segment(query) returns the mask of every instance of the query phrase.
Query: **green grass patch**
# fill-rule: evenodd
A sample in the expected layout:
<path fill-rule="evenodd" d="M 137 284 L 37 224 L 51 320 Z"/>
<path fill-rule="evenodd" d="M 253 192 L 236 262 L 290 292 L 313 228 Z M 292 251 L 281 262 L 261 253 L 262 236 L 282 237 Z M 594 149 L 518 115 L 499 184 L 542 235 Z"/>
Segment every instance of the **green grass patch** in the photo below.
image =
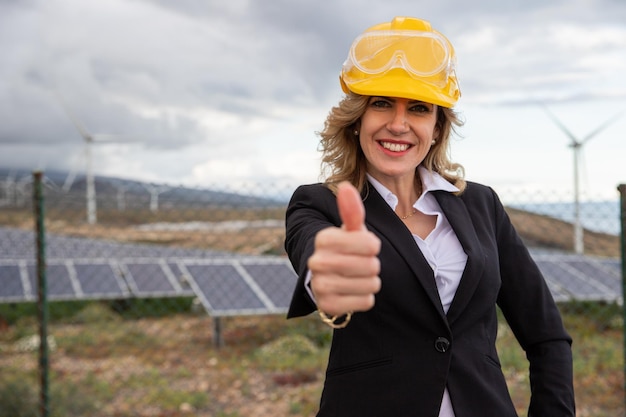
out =
<path fill-rule="evenodd" d="M 35 375 L 29 374 L 25 375 L 14 369 L 3 369 L 0 379 L 0 415 L 8 417 L 40 417 L 40 390 Z M 97 397 L 87 384 L 79 384 L 56 380 L 52 378 L 49 387 L 48 409 L 50 417 L 81 417 L 95 414 L 99 408 L 97 402 L 93 399 Z"/>

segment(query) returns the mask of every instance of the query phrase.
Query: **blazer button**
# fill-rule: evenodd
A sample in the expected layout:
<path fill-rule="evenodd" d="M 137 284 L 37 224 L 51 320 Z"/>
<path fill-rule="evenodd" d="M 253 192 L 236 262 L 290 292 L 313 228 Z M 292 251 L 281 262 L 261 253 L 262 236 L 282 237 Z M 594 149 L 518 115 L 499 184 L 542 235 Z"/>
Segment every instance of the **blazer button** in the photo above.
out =
<path fill-rule="evenodd" d="M 435 348 L 438 352 L 443 353 L 444 353 L 449 349 L 450 345 L 450 341 L 446 338 L 442 337 L 438 337 L 435 341 Z"/>

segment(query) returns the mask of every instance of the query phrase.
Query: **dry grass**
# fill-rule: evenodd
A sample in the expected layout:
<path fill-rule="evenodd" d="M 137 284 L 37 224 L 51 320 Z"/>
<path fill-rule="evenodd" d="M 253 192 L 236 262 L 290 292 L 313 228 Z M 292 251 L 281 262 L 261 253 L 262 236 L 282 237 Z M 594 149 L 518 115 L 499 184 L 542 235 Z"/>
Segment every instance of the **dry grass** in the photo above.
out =
<path fill-rule="evenodd" d="M 89 225 L 82 221 L 76 221 L 83 213 L 53 212 L 47 214 L 46 228 L 48 232 L 81 237 L 113 239 L 122 242 L 161 244 L 190 248 L 210 249 L 236 252 L 253 255 L 266 254 L 284 254 L 283 244 L 284 238 L 284 209 L 252 210 L 207 209 L 203 210 L 184 211 L 136 212 L 105 212 L 100 215 L 100 223 L 93 225 Z M 571 224 L 554 218 L 517 209 L 507 208 L 508 213 L 514 225 L 527 245 L 569 251 L 573 250 L 573 228 Z M 595 232 L 586 230 L 584 234 L 585 253 L 591 255 L 614 257 L 620 257 L 620 244 L 618 236 Z M 250 228 L 243 230 L 195 230 L 182 227 L 189 222 L 201 222 L 217 224 L 235 220 L 257 221 L 272 220 L 282 226 Z M 32 214 L 24 211 L 1 210 L 0 215 L 0 224 L 27 229 L 33 229 Z M 138 226 L 147 224 L 164 222 L 172 225 L 181 224 L 181 229 L 156 230 L 144 229 Z"/>
<path fill-rule="evenodd" d="M 512 222 L 528 246 L 534 246 L 564 250 L 569 251 L 573 251 L 574 234 L 572 224 L 553 218 L 516 209 L 506 209 Z M 618 236 L 595 232 L 586 230 L 583 237 L 584 241 L 585 253 L 591 255 L 611 257 L 620 257 L 620 244 Z"/>

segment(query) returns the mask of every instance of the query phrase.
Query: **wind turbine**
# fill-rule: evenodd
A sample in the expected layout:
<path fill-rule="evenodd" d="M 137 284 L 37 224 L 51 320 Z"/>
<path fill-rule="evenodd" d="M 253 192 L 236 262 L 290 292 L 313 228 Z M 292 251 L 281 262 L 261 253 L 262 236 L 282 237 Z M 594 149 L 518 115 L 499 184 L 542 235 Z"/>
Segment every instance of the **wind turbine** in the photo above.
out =
<path fill-rule="evenodd" d="M 615 115 L 579 140 L 555 115 L 548 110 L 547 106 L 544 106 L 545 111 L 552 120 L 571 141 L 569 147 L 573 149 L 574 188 L 574 249 L 576 254 L 583 254 L 584 250 L 583 229 L 580 217 L 580 199 L 579 172 L 580 154 L 584 145 L 615 121 L 621 116 L 621 112 Z"/>
<path fill-rule="evenodd" d="M 117 191 L 116 195 L 117 205 L 118 211 L 125 211 L 126 207 L 125 193 L 131 188 L 130 185 L 126 185 L 121 181 L 116 181 L 111 184 Z"/>
<path fill-rule="evenodd" d="M 94 143 L 119 143 L 122 137 L 118 135 L 102 134 L 91 134 L 78 120 L 59 96 L 59 100 L 65 111 L 68 117 L 72 122 L 82 137 L 85 143 L 86 175 L 86 196 L 87 218 L 88 225 L 97 223 L 97 210 L 96 193 L 92 162 L 92 147 Z M 63 186 L 64 191 L 69 189 L 76 173 L 68 175 Z"/>
<path fill-rule="evenodd" d="M 154 212 L 158 212 L 158 201 L 159 195 L 171 189 L 172 188 L 166 185 L 147 184 L 143 184 L 144 188 L 150 193 L 150 211 Z"/>

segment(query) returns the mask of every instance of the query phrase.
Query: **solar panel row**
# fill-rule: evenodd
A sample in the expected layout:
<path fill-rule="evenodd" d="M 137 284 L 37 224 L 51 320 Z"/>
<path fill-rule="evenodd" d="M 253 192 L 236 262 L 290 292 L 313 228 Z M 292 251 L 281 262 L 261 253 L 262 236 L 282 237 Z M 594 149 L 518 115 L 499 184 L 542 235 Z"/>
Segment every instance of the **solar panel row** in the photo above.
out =
<path fill-rule="evenodd" d="M 247 257 L 222 252 L 151 245 L 132 244 L 47 234 L 47 271 L 48 295 L 51 300 L 100 299 L 196 296 L 210 315 L 219 316 L 250 314 L 281 313 L 287 309 L 295 282 L 295 275 L 286 258 L 276 257 Z M 621 301 L 621 262 L 617 259 L 608 259 L 531 249 L 531 254 L 541 270 L 556 301 L 587 300 Z M 34 244 L 34 232 L 0 227 L 0 302 L 20 302 L 36 300 L 37 296 Z"/>
<path fill-rule="evenodd" d="M 534 255 L 534 259 L 542 272 L 551 291 L 556 301 L 578 300 L 583 301 L 620 301 L 622 297 L 621 278 L 621 264 L 619 260 L 571 255 Z"/>
<path fill-rule="evenodd" d="M 113 240 L 85 238 L 59 235 L 52 233 L 46 233 L 46 256 L 50 259 L 88 259 L 96 257 L 103 258 L 114 258 L 118 257 L 131 258 L 164 258 L 179 257 L 208 258 L 230 256 L 234 257 L 236 255 L 226 252 L 203 249 L 193 249 L 160 245 L 154 245 L 118 242 Z M 35 231 L 4 227 L 0 227 L 0 259 L 24 259 L 28 260 L 36 258 L 35 245 Z"/>
<path fill-rule="evenodd" d="M 197 259 L 183 258 L 81 259 L 52 259 L 47 261 L 46 272 L 49 301 L 71 300 L 166 297 L 197 296 L 209 314 L 215 316 L 251 314 L 282 313 L 286 311 L 295 283 L 295 275 L 288 261 L 283 258 L 257 257 L 253 258 L 238 257 L 232 258 Z M 0 303 L 34 301 L 37 297 L 36 266 L 34 261 L 23 260 L 0 260 Z"/>
<path fill-rule="evenodd" d="M 159 259 L 146 258 L 120 259 L 54 259 L 48 261 L 46 271 L 48 287 L 49 300 L 100 299 L 197 296 L 209 314 L 221 316 L 247 314 L 280 313 L 286 311 L 295 283 L 295 274 L 285 258 L 238 257 L 206 259 L 181 258 Z M 534 258 L 543 274 L 556 301 L 581 300 L 621 301 L 621 265 L 618 260 L 564 255 L 547 255 L 535 254 Z M 36 268 L 34 261 L 24 260 L 0 260 L 0 302 L 13 302 L 34 301 L 37 297 Z"/>

